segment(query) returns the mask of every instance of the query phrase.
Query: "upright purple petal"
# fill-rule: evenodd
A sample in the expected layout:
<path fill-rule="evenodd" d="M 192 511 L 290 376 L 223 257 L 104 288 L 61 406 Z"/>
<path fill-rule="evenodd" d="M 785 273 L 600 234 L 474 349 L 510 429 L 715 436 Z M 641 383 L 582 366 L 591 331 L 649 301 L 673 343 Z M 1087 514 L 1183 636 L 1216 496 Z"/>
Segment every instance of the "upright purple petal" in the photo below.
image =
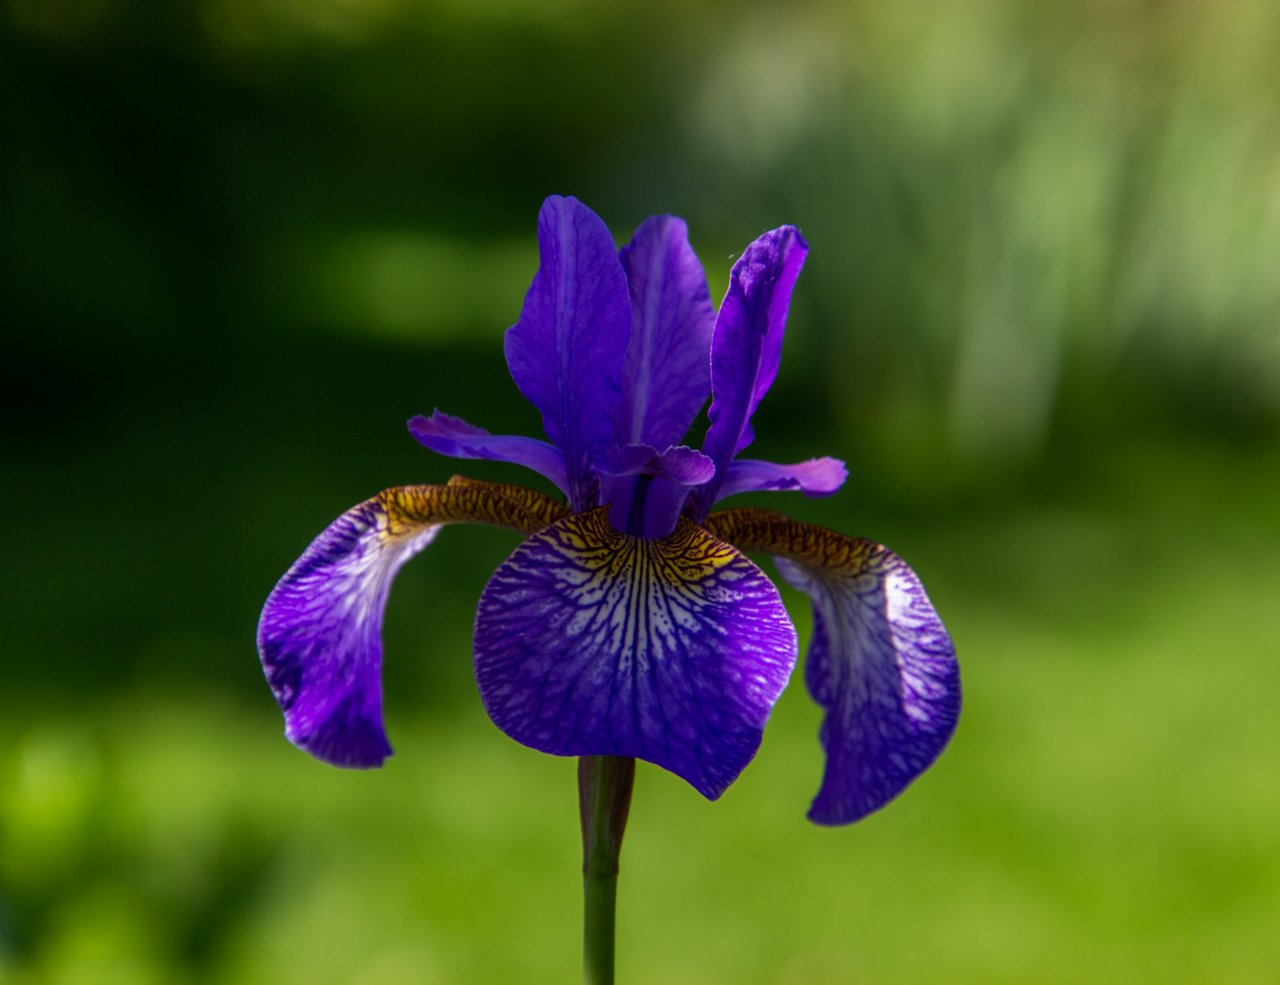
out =
<path fill-rule="evenodd" d="M 306 752 L 334 765 L 365 768 L 379 765 L 391 752 L 383 727 L 381 709 L 381 623 L 391 585 L 401 566 L 433 540 L 443 524 L 459 522 L 485 523 L 531 533 L 562 513 L 563 507 L 537 492 L 499 485 L 462 480 L 448 486 L 414 486 L 389 489 L 347 511 L 316 538 L 270 593 L 259 622 L 258 645 L 264 672 L 285 716 L 287 737 Z"/>
<path fill-rule="evenodd" d="M 764 510 L 724 510 L 709 517 L 708 529 L 745 550 L 765 550 L 778 556 L 778 566 L 787 582 L 811 596 L 815 625 L 806 664 L 806 682 L 815 701 L 826 711 L 819 735 L 827 755 L 822 784 L 808 815 L 814 822 L 826 825 L 849 824 L 876 810 L 898 795 L 938 757 L 954 733 L 962 696 L 954 646 L 917 576 L 898 556 L 879 545 L 794 521 Z"/>
<path fill-rule="evenodd" d="M 796 634 L 772 583 L 745 556 L 686 520 L 665 540 L 643 540 L 614 531 L 603 508 L 564 518 L 524 542 L 495 573 L 482 596 L 477 615 L 474 648 L 477 680 L 488 715 L 507 735 L 535 749 L 559 755 L 615 755 L 645 759 L 681 776 L 708 798 L 717 798 L 754 756 L 772 706 L 788 680 L 796 655 Z"/>
<path fill-rule="evenodd" d="M 505 334 L 505 352 L 509 370 L 521 393 L 540 410 L 547 437 L 563 453 L 569 499 L 575 511 L 594 504 L 593 460 L 612 442 L 613 414 L 620 398 L 631 315 L 626 279 L 610 233 L 598 216 L 575 199 L 552 196 L 545 201 L 539 214 L 538 235 L 541 264 L 527 294 L 519 320 Z"/>
<path fill-rule="evenodd" d="M 740 493 L 764 491 L 798 490 L 811 497 L 819 497 L 833 494 L 842 486 L 848 475 L 844 462 L 828 457 L 824 457 L 790 465 L 782 465 L 764 461 L 739 459 L 730 464 L 728 475 L 718 493 L 717 501 Z"/>
<path fill-rule="evenodd" d="M 712 401 L 709 412 L 710 425 L 702 450 L 716 463 L 717 476 L 692 494 L 695 521 L 704 519 L 726 479 L 730 460 L 753 441 L 749 418 L 777 375 L 791 294 L 809 247 L 796 228 L 786 225 L 765 234 L 750 245 L 732 269 L 729 287 L 717 318 L 712 345 L 711 366 Z"/>
<path fill-rule="evenodd" d="M 646 444 L 661 448 L 680 442 L 710 393 L 709 355 L 715 316 L 702 267 L 688 242 L 685 222 L 672 216 L 654 216 L 642 223 L 629 245 L 621 251 L 620 258 L 628 280 L 632 311 L 631 332 L 624 368 L 623 397 L 615 413 L 614 438 L 621 444 Z"/>
<path fill-rule="evenodd" d="M 498 436 L 436 409 L 430 417 L 418 415 L 409 420 L 407 425 L 412 435 L 426 447 L 437 453 L 454 458 L 496 460 L 524 466 L 547 478 L 567 495 L 568 487 L 564 457 L 556 447 L 537 439 L 521 436 Z"/>

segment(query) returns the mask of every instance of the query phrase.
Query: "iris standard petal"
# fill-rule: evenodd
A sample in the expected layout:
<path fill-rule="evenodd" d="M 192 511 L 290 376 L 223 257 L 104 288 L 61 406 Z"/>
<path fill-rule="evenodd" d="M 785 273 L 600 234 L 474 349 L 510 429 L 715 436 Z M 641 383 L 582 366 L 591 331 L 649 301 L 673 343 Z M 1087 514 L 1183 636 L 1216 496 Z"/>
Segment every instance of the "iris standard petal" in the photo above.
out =
<path fill-rule="evenodd" d="M 632 311 L 631 332 L 624 366 L 623 397 L 615 412 L 614 436 L 620 444 L 641 443 L 661 448 L 681 441 L 710 392 L 709 354 L 715 317 L 703 269 L 688 242 L 686 223 L 672 216 L 654 216 L 643 222 L 630 243 L 619 256 L 627 277 Z"/>
<path fill-rule="evenodd" d="M 381 709 L 381 621 L 392 581 L 402 565 L 431 542 L 443 524 L 461 522 L 485 523 L 531 533 L 564 510 L 548 498 L 525 489 L 465 481 L 449 486 L 414 486 L 389 489 L 347 511 L 318 536 L 270 593 L 259 622 L 258 647 L 265 674 L 285 716 L 287 737 L 306 752 L 334 765 L 365 768 L 379 765 L 391 752 L 383 727 Z"/>
<path fill-rule="evenodd" d="M 749 418 L 777 375 L 785 326 L 792 290 L 809 248 L 796 228 L 785 226 L 762 235 L 748 247 L 731 270 L 730 283 L 716 321 L 711 352 L 712 402 L 709 411 L 710 424 L 702 449 L 715 463 L 718 475 L 692 495 L 694 520 L 701 522 L 718 496 L 720 487 L 727 479 L 729 461 L 753 440 Z"/>
<path fill-rule="evenodd" d="M 796 633 L 770 580 L 740 552 L 684 519 L 670 538 L 650 541 L 621 534 L 610 525 L 604 508 L 563 518 L 529 539 L 497 570 L 482 595 L 477 614 L 474 649 L 477 680 L 488 715 L 507 735 L 537 750 L 562 755 L 612 755 L 641 758 L 678 774 L 708 798 L 717 798 L 754 756 L 771 708 L 787 682 L 796 658 Z"/>
<path fill-rule="evenodd" d="M 811 821 L 827 825 L 848 824 L 876 810 L 903 791 L 945 748 L 956 726 L 962 697 L 953 643 L 916 576 L 900 557 L 880 546 L 761 510 L 727 510 L 710 516 L 707 529 L 745 550 L 758 550 L 776 554 L 784 579 L 810 596 L 814 609 L 814 629 L 806 666 L 806 681 L 813 697 L 826 713 L 819 733 L 827 757 L 822 785 L 808 813 Z"/>
<path fill-rule="evenodd" d="M 848 474 L 845 464 L 833 458 L 823 457 L 789 465 L 784 465 L 758 460 L 736 460 L 729 467 L 729 472 L 717 496 L 718 501 L 739 493 L 762 491 L 798 490 L 813 498 L 832 494 L 842 486 Z"/>
<path fill-rule="evenodd" d="M 563 492 L 569 494 L 564 457 L 557 448 L 543 441 L 523 436 L 499 436 L 435 409 L 430 417 L 416 415 L 407 422 L 408 429 L 417 440 L 436 453 L 459 459 L 481 459 L 508 462 L 526 467 L 549 479 Z"/>
<path fill-rule="evenodd" d="M 598 216 L 575 199 L 552 196 L 543 203 L 538 220 L 540 267 L 527 294 L 519 320 L 506 333 L 504 345 L 509 372 L 523 395 L 540 411 L 547 437 L 563 453 L 569 499 L 575 510 L 594 505 L 595 482 L 591 467 L 595 458 L 612 442 L 613 414 L 621 395 L 623 366 L 628 341 L 631 314 L 626 279 L 610 233 Z"/>

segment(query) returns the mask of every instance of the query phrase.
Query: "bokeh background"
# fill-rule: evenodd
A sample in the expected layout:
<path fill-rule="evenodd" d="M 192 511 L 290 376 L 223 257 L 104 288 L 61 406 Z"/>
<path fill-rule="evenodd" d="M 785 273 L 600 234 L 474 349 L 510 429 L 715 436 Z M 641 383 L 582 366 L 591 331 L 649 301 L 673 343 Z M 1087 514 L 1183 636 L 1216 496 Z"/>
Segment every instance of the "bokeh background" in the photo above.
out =
<path fill-rule="evenodd" d="M 641 767 L 623 863 L 619 978 L 630 983 L 1267 983 L 1280 965 L 1277 598 L 1280 593 L 1280 6 L 1266 2 L 615 3 L 570 0 L 2 0 L 0 262 L 4 329 L 4 542 L 0 587 L 0 982 L 25 985 L 572 982 L 580 959 L 574 765 L 517 747 L 487 723 L 470 677 L 469 628 L 479 589 L 516 541 L 498 530 L 451 530 L 401 576 L 387 613 L 385 691 L 395 758 L 380 773 L 345 773 L 316 764 L 287 744 L 253 652 L 256 614 L 272 583 L 330 518 L 387 485 L 445 480 L 455 467 L 413 443 L 402 421 L 436 405 L 498 431 L 536 433 L 539 422 L 505 375 L 499 342 L 535 269 L 534 216 L 546 193 L 577 194 L 624 240 L 648 213 L 684 215 L 718 298 L 735 254 L 764 228 L 795 222 L 813 247 L 794 302 L 781 377 L 757 417 L 757 453 L 779 460 L 829 453 L 849 460 L 851 481 L 833 500 L 765 502 L 895 547 L 918 569 L 959 644 L 968 703 L 951 749 L 901 800 L 854 828 L 821 831 L 802 819 L 820 774 L 816 710 L 797 686 L 781 701 L 757 761 L 717 805 L 653 767 Z M 477 478 L 524 478 L 478 462 Z"/>

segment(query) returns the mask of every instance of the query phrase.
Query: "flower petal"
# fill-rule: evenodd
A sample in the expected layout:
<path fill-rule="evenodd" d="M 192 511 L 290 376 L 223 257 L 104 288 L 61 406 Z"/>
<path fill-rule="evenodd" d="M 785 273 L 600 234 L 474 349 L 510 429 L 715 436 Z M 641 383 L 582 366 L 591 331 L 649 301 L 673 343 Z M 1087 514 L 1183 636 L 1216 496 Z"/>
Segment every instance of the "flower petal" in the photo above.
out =
<path fill-rule="evenodd" d="M 541 413 L 547 437 L 564 455 L 568 496 L 575 510 L 594 504 L 593 460 L 612 442 L 612 417 L 621 395 L 623 366 L 629 336 L 631 315 L 626 280 L 611 234 L 597 215 L 575 199 L 552 196 L 545 201 L 539 214 L 538 233 L 541 264 L 527 294 L 519 320 L 505 334 L 505 353 L 510 373 L 521 392 Z"/>
<path fill-rule="evenodd" d="M 660 453 L 653 446 L 629 444 L 623 447 L 612 447 L 597 468 L 600 479 L 600 503 L 611 505 L 610 520 L 617 530 L 647 538 L 664 538 L 673 532 L 690 488 L 708 481 L 714 473 L 714 466 L 708 458 L 686 446 L 673 446 Z"/>
<path fill-rule="evenodd" d="M 647 475 L 668 477 L 687 485 L 696 485 L 707 481 L 714 473 L 714 466 L 710 459 L 688 446 L 670 446 L 660 453 L 654 446 L 643 444 L 629 444 L 610 448 L 597 465 L 596 470 L 602 475 L 616 477 Z"/>
<path fill-rule="evenodd" d="M 728 475 L 717 496 L 718 501 L 739 493 L 778 490 L 798 490 L 813 498 L 832 494 L 842 486 L 848 475 L 845 463 L 832 458 L 824 457 L 790 465 L 783 465 L 757 460 L 736 460 L 730 465 Z"/>
<path fill-rule="evenodd" d="M 471 522 L 502 526 L 530 534 L 546 524 L 539 516 L 555 515 L 564 508 L 531 490 L 509 491 L 509 487 L 465 481 L 455 485 L 399 487 L 385 491 L 341 515 L 311 544 L 269 595 L 259 622 L 258 647 L 265 674 L 285 716 L 287 737 L 305 751 L 336 766 L 377 767 L 391 752 L 383 729 L 381 711 L 381 621 L 392 581 L 403 564 L 431 542 L 445 523 Z"/>
<path fill-rule="evenodd" d="M 715 317 L 702 267 L 689 244 L 685 222 L 672 216 L 653 216 L 643 222 L 619 256 L 628 280 L 632 312 L 631 333 L 624 366 L 623 397 L 615 412 L 614 435 L 619 444 L 642 443 L 662 448 L 680 441 L 708 397 L 710 386 L 709 354 Z"/>
<path fill-rule="evenodd" d="M 570 511 L 563 503 L 542 493 L 520 485 L 505 483 L 496 483 L 473 479 L 460 475 L 453 475 L 448 482 L 448 486 L 471 488 L 508 501 L 522 512 L 512 515 L 520 518 L 522 525 L 518 527 L 500 517 L 493 521 L 486 520 L 481 522 L 512 528 L 527 534 L 535 532 L 567 515 Z M 481 502 L 481 508 L 493 511 L 494 507 L 484 506 L 485 500 Z"/>
<path fill-rule="evenodd" d="M 710 516 L 707 529 L 742 549 L 766 551 L 779 556 L 778 565 L 787 581 L 808 594 L 814 605 L 814 629 L 806 666 L 806 681 L 813 698 L 827 711 L 819 734 L 827 756 L 822 785 L 808 815 L 819 825 L 849 824 L 876 810 L 902 792 L 945 748 L 955 728 L 962 702 L 954 645 L 915 574 L 898 556 L 878 545 L 760 510 L 728 510 Z"/>
<path fill-rule="evenodd" d="M 563 455 L 558 449 L 544 441 L 522 436 L 495 436 L 485 430 L 435 409 L 430 418 L 418 414 L 409 420 L 407 425 L 412 435 L 426 447 L 440 454 L 453 458 L 497 460 L 524 466 L 547 478 L 567 495 L 568 486 Z"/>
<path fill-rule="evenodd" d="M 786 225 L 761 236 L 748 247 L 731 271 L 730 284 L 716 321 L 711 354 L 712 402 L 709 411 L 710 425 L 702 449 L 716 464 L 717 476 L 692 494 L 694 520 L 701 522 L 718 496 L 721 485 L 726 481 L 730 460 L 754 440 L 749 421 L 756 407 L 776 377 L 791 294 L 809 247 L 796 228 Z"/>
<path fill-rule="evenodd" d="M 642 758 L 678 774 L 711 800 L 719 796 L 753 758 L 771 708 L 787 682 L 796 658 L 796 634 L 773 584 L 746 556 L 686 520 L 665 540 L 642 540 L 615 531 L 602 508 L 562 519 L 524 542 L 495 573 L 483 594 L 477 613 L 474 653 L 477 679 L 489 717 L 508 735 L 533 749 L 560 755 L 612 755 Z"/>

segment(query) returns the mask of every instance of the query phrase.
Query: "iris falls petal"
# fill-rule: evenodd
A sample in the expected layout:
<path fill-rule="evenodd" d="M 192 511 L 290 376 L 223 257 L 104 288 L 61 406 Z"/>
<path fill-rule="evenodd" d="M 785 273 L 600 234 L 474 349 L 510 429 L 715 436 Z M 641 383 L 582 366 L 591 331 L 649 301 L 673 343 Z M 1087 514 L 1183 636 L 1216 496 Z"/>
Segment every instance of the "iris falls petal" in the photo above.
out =
<path fill-rule="evenodd" d="M 755 755 L 766 719 L 793 670 L 797 647 L 795 631 L 770 580 L 740 552 L 685 519 L 665 540 L 638 539 L 615 531 L 602 508 L 564 518 L 529 539 L 499 568 L 484 591 L 477 614 L 474 647 L 477 682 L 490 717 L 506 734 L 532 748 L 560 755 L 612 755 L 641 758 L 676 773 L 709 798 L 717 798 Z"/>
<path fill-rule="evenodd" d="M 269 595 L 259 622 L 258 647 L 265 674 L 285 716 L 287 738 L 317 758 L 338 766 L 367 767 L 379 766 L 391 751 L 383 729 L 381 709 L 381 624 L 391 584 L 400 567 L 432 541 L 444 523 L 473 522 L 508 527 L 527 534 L 539 529 L 564 509 L 536 492 L 465 480 L 449 486 L 414 486 L 389 489 L 347 511 L 317 537 Z"/>
<path fill-rule="evenodd" d="M 710 516 L 707 529 L 743 549 L 776 554 L 785 580 L 808 594 L 814 606 L 814 629 L 806 666 L 806 681 L 813 698 L 826 712 L 819 734 L 827 756 L 822 784 L 808 815 L 816 824 L 849 824 L 877 809 L 899 794 L 939 756 L 953 733 L 960 709 L 960 682 L 953 644 L 917 577 L 900 557 L 880 546 L 762 510 L 726 510 Z"/>
<path fill-rule="evenodd" d="M 504 347 L 510 374 L 525 398 L 540 410 L 547 437 L 563 453 L 569 499 L 575 510 L 594 504 L 593 460 L 613 441 L 613 414 L 621 396 L 623 367 L 630 331 L 631 309 L 625 275 L 610 233 L 598 216 L 575 199 L 552 196 L 543 203 L 538 222 L 540 266 L 525 299 L 519 319 L 506 333 Z"/>

